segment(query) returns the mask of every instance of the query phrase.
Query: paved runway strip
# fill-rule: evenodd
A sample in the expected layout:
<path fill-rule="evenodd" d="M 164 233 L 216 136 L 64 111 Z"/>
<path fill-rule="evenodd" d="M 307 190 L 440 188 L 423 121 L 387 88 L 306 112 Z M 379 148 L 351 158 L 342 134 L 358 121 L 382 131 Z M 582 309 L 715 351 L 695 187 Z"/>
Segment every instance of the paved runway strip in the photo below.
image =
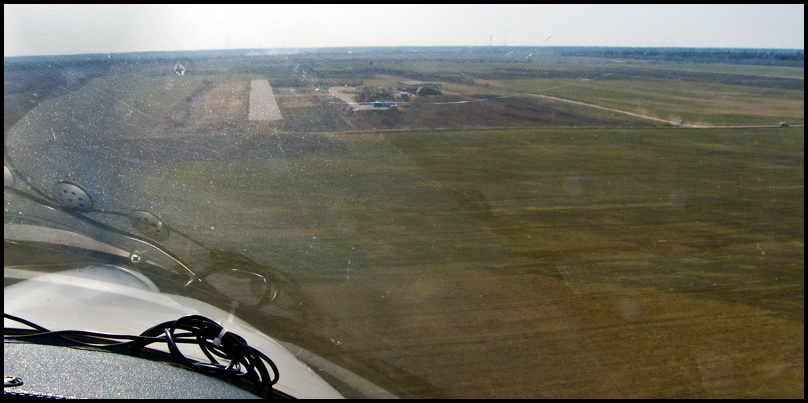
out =
<path fill-rule="evenodd" d="M 251 85 L 248 120 L 280 120 L 282 117 L 274 95 L 272 89 L 267 80 L 252 80 Z"/>

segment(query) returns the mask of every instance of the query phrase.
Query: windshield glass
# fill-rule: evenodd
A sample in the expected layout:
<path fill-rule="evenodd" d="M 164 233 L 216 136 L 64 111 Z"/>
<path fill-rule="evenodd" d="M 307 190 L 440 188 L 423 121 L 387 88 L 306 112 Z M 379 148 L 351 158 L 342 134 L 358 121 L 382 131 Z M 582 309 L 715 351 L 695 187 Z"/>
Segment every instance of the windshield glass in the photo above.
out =
<path fill-rule="evenodd" d="M 158 288 L 178 293 L 205 273 L 216 291 L 196 296 L 235 314 L 273 338 L 299 346 L 325 359 L 311 367 L 337 365 L 399 397 L 568 397 L 804 397 L 804 6 L 632 7 L 434 6 L 292 7 L 4 6 L 4 160 L 6 167 L 5 224 L 26 223 L 72 231 L 115 245 L 135 268 L 142 259 L 177 271 Z M 247 292 L 254 279 L 252 272 L 267 278 L 267 287 Z M 342 394 L 359 393 L 326 376 Z"/>

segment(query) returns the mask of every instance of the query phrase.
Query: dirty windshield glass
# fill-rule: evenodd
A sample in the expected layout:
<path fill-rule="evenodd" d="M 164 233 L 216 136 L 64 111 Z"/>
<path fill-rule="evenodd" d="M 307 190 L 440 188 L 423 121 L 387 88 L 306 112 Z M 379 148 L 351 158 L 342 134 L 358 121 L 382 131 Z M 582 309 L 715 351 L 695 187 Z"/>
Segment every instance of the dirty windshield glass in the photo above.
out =
<path fill-rule="evenodd" d="M 418 7 L 318 8 L 4 6 L 4 157 L 7 187 L 62 205 L 93 222 L 149 240 L 152 249 L 131 249 L 130 262 L 159 258 L 195 273 L 227 268 L 267 276 L 269 297 L 259 303 L 244 292 L 210 294 L 207 302 L 230 310 L 273 338 L 300 346 L 325 359 L 317 365 L 341 367 L 394 395 L 419 398 L 650 397 L 804 397 L 804 6 L 764 9 L 752 6 L 690 8 Z M 345 396 L 365 396 L 354 386 L 326 377 Z M 6 224 L 25 215 L 6 203 Z M 76 229 L 98 238 L 101 232 L 81 220 Z M 227 277 L 217 289 L 239 288 Z M 83 191 L 90 204 L 70 198 Z"/>

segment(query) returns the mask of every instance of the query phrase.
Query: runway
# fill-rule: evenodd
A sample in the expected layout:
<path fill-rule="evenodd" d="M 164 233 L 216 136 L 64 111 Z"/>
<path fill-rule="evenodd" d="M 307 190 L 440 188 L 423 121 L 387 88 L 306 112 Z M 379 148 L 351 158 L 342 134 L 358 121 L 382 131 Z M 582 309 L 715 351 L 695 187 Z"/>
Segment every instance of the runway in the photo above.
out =
<path fill-rule="evenodd" d="M 252 121 L 261 120 L 281 120 L 282 116 L 271 87 L 267 80 L 253 80 L 251 84 L 248 119 Z"/>

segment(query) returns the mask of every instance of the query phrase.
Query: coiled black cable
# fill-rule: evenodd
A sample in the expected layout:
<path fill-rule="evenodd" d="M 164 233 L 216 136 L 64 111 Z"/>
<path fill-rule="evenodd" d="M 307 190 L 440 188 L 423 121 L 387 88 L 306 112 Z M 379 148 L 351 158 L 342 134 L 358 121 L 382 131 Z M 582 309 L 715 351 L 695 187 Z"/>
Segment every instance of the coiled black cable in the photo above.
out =
<path fill-rule="evenodd" d="M 31 327 L 40 332 L 26 335 L 4 335 L 5 338 L 23 340 L 54 336 L 74 344 L 98 348 L 129 347 L 130 356 L 139 357 L 142 349 L 151 343 L 166 343 L 170 353 L 177 362 L 194 371 L 211 376 L 231 375 L 249 382 L 255 386 L 250 392 L 262 397 L 271 397 L 273 385 L 277 383 L 279 376 L 278 368 L 270 358 L 249 345 L 242 337 L 229 331 L 219 324 L 208 318 L 197 315 L 191 315 L 156 325 L 137 336 L 109 334 L 74 330 L 50 331 L 29 321 L 4 313 L 4 317 Z M 207 363 L 190 360 L 180 351 L 178 344 L 196 344 L 209 360 Z M 88 337 L 99 342 L 88 342 L 77 340 L 73 337 Z M 273 373 L 271 377 L 265 363 L 269 365 Z M 226 364 L 220 363 L 215 357 L 226 360 Z"/>

